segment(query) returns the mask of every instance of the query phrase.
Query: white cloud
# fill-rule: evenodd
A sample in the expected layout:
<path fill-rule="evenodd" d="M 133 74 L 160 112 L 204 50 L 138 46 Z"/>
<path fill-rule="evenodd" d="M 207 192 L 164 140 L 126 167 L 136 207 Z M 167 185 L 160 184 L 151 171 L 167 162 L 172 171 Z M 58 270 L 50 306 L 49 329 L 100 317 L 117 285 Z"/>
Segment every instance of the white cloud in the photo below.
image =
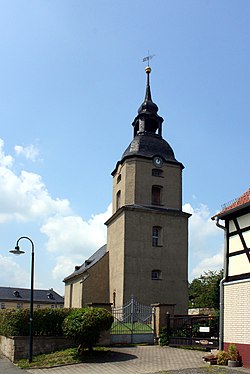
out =
<path fill-rule="evenodd" d="M 189 278 L 192 279 L 201 275 L 204 271 L 213 270 L 220 270 L 223 266 L 223 242 L 224 238 L 222 233 L 211 219 L 212 215 L 208 207 L 204 204 L 200 204 L 197 208 L 193 208 L 191 204 L 188 203 L 183 206 L 183 210 L 192 214 L 189 220 Z"/>
<path fill-rule="evenodd" d="M 104 223 L 111 215 L 111 203 L 105 212 L 92 216 L 90 220 L 84 221 L 80 216 L 68 216 L 62 217 L 60 216 L 50 217 L 47 221 L 41 228 L 41 232 L 47 235 L 48 239 L 46 246 L 47 250 L 56 254 L 60 254 L 56 259 L 56 264 L 53 270 L 53 277 L 57 279 L 61 279 L 73 272 L 75 264 L 80 264 L 101 246 L 106 243 L 106 227 Z"/>
<path fill-rule="evenodd" d="M 29 273 L 28 273 L 21 268 L 19 264 L 18 264 L 10 257 L 4 256 L 0 254 L 0 266 L 1 270 L 0 275 L 0 282 L 1 286 L 12 287 L 25 287 L 29 288 L 30 277 Z"/>
<path fill-rule="evenodd" d="M 191 278 L 196 278 L 198 277 L 205 272 L 206 272 L 209 270 L 213 271 L 222 269 L 223 267 L 223 251 L 220 251 L 222 252 L 216 254 L 211 257 L 207 257 L 205 258 L 201 261 L 192 269 L 191 274 Z"/>
<path fill-rule="evenodd" d="M 43 181 L 41 176 L 37 174 L 25 171 L 21 171 L 20 175 L 16 175 L 11 168 L 14 162 L 13 156 L 5 155 L 3 149 L 4 143 L 0 138 L 0 204 L 1 208 L 0 215 L 0 223 L 4 223 L 10 221 L 32 221 L 45 218 L 53 214 L 70 214 L 71 211 L 69 201 L 65 199 L 53 199 L 49 194 Z"/>
<path fill-rule="evenodd" d="M 11 167 L 13 163 L 14 160 L 12 156 L 8 155 L 5 155 L 3 148 L 4 148 L 4 142 L 0 137 L 0 167 Z"/>
<path fill-rule="evenodd" d="M 22 155 L 28 160 L 30 160 L 34 162 L 36 161 L 39 155 L 39 151 L 37 147 L 36 147 L 32 144 L 25 147 L 18 145 L 15 146 L 14 149 L 17 155 Z"/>
<path fill-rule="evenodd" d="M 192 253 L 195 253 L 199 255 L 203 254 L 209 250 L 211 250 L 211 238 L 214 237 L 219 236 L 219 231 L 215 223 L 211 219 L 212 215 L 208 207 L 204 204 L 200 204 L 199 208 L 194 208 L 188 203 L 183 206 L 183 211 L 193 214 L 192 215 L 189 220 L 190 241 L 190 245 Z"/>
<path fill-rule="evenodd" d="M 104 213 L 93 215 L 89 221 L 85 221 L 79 216 L 58 216 L 50 217 L 47 221 L 41 228 L 41 232 L 48 236 L 48 241 L 46 245 L 46 249 L 51 252 L 70 253 L 81 253 L 84 247 L 88 251 L 92 251 L 106 242 L 106 227 L 103 223 L 111 216 L 111 204 Z"/>

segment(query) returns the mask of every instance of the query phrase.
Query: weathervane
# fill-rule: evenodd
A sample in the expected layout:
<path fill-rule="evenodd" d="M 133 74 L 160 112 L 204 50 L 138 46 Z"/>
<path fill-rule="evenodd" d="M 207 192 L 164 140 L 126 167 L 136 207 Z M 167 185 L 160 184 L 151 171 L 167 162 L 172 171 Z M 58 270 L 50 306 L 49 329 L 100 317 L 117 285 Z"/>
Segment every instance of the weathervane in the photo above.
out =
<path fill-rule="evenodd" d="M 149 55 L 149 51 L 148 50 L 148 55 L 147 56 L 143 58 L 143 62 L 144 62 L 148 61 L 148 65 L 149 67 L 149 62 L 155 55 Z"/>

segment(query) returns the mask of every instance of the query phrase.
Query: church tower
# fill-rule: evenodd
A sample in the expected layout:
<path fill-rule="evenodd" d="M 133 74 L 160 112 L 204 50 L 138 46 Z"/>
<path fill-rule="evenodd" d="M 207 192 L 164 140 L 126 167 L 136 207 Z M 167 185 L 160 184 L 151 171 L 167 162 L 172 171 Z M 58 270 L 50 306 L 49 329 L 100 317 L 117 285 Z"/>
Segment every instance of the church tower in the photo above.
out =
<path fill-rule="evenodd" d="M 188 294 L 188 219 L 190 215 L 182 211 L 182 175 L 183 165 L 175 159 L 174 151 L 162 136 L 162 128 L 163 118 L 158 115 L 158 108 L 152 99 L 150 87 L 150 77 L 151 69 L 148 65 L 145 70 L 147 78 L 145 98 L 132 124 L 133 128 L 133 139 L 121 157 L 112 173 L 113 179 L 113 210 L 111 218 L 106 222 L 107 228 L 107 250 L 109 254 L 109 282 L 110 302 L 115 302 L 115 306 L 121 306 L 133 296 L 142 304 L 149 305 L 154 303 L 175 304 L 175 314 L 183 314 L 187 313 Z"/>

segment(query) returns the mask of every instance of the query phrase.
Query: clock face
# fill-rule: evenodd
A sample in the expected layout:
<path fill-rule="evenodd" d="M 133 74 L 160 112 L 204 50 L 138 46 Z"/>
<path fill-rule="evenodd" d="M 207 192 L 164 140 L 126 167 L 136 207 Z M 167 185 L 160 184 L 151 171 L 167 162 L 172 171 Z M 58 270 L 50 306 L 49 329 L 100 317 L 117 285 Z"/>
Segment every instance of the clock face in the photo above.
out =
<path fill-rule="evenodd" d="M 157 156 L 155 158 L 154 156 L 153 162 L 156 167 L 162 167 L 163 163 L 163 161 L 161 157 Z"/>

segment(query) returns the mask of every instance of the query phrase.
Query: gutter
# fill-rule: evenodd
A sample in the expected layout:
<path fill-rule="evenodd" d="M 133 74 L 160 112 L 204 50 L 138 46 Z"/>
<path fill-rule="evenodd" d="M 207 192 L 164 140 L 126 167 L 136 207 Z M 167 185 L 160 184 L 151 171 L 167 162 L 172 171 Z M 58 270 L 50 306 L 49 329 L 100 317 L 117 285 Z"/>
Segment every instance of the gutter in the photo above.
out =
<path fill-rule="evenodd" d="M 226 247 L 227 249 L 226 227 L 220 224 L 218 216 L 217 215 L 216 220 L 216 226 L 223 230 L 224 230 L 224 258 L 223 273 L 223 277 L 221 281 L 220 282 L 220 308 L 219 327 L 219 350 L 223 350 L 224 330 L 224 287 L 223 287 L 226 280 Z M 216 218 L 212 216 L 212 221 Z"/>

